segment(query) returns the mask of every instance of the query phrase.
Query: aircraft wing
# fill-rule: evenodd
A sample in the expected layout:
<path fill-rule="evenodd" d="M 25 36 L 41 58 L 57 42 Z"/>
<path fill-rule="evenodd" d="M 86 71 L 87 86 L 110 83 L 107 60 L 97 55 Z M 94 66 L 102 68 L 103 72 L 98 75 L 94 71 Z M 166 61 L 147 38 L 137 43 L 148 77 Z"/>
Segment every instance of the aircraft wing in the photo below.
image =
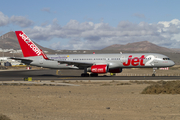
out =
<path fill-rule="evenodd" d="M 95 63 L 87 62 L 81 62 L 77 61 L 79 62 L 71 61 L 63 61 L 59 60 L 55 60 L 53 61 L 57 61 L 62 64 L 74 65 L 78 67 L 90 67 Z M 51 60 L 52 60 L 52 59 L 51 58 Z"/>
<path fill-rule="evenodd" d="M 106 63 L 99 63 L 91 62 L 87 62 L 73 61 L 66 60 L 64 61 L 65 60 L 51 59 L 47 59 L 50 60 L 56 61 L 62 64 L 72 65 L 76 66 L 80 68 L 85 68 L 90 67 L 94 65 L 103 64 L 108 64 Z"/>
<path fill-rule="evenodd" d="M 20 60 L 30 62 L 32 62 L 34 60 L 22 58 L 11 57 L 8 59 Z"/>

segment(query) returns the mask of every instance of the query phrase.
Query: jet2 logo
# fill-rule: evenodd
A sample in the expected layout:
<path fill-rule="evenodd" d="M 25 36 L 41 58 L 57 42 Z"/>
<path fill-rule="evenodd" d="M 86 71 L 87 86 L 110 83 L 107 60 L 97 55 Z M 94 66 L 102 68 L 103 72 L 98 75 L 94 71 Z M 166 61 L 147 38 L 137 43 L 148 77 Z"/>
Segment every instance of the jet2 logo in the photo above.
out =
<path fill-rule="evenodd" d="M 19 35 L 27 44 L 38 56 L 41 55 L 41 52 L 33 43 L 24 33 L 22 34 L 20 33 Z"/>
<path fill-rule="evenodd" d="M 138 66 L 139 65 L 144 66 L 145 64 L 144 65 L 143 60 L 146 58 L 144 56 L 146 55 L 142 55 L 140 58 L 136 57 L 132 58 L 132 56 L 131 54 L 128 58 L 127 64 L 126 62 L 123 62 L 124 67 L 125 66 L 129 66 L 131 64 L 133 66 Z"/>
<path fill-rule="evenodd" d="M 92 72 L 103 72 L 103 68 L 94 68 L 93 67 Z"/>

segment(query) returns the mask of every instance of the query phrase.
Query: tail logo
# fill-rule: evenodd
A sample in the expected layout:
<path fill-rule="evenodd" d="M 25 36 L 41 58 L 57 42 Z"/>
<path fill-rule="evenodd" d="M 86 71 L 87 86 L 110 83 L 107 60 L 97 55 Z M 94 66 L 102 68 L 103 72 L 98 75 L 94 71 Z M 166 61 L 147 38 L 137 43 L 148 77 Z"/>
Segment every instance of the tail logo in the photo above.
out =
<path fill-rule="evenodd" d="M 25 41 L 23 42 L 27 42 L 26 43 L 38 56 L 41 55 L 41 52 L 33 42 L 23 33 L 22 35 L 20 32 L 19 36 Z"/>

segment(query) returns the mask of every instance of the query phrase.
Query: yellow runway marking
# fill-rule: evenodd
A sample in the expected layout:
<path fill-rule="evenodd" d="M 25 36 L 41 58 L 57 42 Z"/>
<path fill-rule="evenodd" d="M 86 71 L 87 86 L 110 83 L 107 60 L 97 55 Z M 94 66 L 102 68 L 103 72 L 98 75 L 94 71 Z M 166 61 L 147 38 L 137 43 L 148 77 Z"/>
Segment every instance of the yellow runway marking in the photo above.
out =
<path fill-rule="evenodd" d="M 62 75 L 60 70 L 57 70 L 56 72 L 56 76 L 57 75 Z M 59 73 L 60 71 L 60 74 Z"/>

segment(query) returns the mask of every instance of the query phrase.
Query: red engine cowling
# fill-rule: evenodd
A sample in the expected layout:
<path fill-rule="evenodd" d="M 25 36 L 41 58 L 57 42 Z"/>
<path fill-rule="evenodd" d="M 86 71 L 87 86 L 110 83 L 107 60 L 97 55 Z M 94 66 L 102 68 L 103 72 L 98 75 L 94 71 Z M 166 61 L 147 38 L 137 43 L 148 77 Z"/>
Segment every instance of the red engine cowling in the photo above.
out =
<path fill-rule="evenodd" d="M 121 73 L 122 72 L 122 68 L 116 68 L 114 69 L 109 69 L 109 72 L 112 73 Z"/>
<path fill-rule="evenodd" d="M 94 73 L 99 73 L 97 74 L 102 73 L 107 73 L 108 72 L 108 68 L 107 65 L 94 65 L 92 66 L 91 67 L 91 72 Z"/>

